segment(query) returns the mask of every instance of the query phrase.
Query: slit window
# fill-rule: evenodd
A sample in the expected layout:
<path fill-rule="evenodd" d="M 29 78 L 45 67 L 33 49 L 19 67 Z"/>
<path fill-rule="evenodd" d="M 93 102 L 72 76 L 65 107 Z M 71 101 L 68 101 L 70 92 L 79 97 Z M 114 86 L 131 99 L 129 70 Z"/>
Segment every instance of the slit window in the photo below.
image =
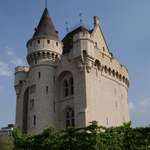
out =
<path fill-rule="evenodd" d="M 38 77 L 40 80 L 41 76 L 41 72 L 38 72 Z"/>
<path fill-rule="evenodd" d="M 36 126 L 36 116 L 34 114 L 33 119 L 33 125 Z"/>
<path fill-rule="evenodd" d="M 46 88 L 46 94 L 48 94 L 49 87 L 47 85 Z"/>

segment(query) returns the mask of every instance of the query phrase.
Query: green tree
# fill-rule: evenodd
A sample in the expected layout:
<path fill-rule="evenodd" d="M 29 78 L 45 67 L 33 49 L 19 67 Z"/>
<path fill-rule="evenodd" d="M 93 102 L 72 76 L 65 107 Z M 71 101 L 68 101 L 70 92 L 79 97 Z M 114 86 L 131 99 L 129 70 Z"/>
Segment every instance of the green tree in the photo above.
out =
<path fill-rule="evenodd" d="M 107 128 L 100 126 L 97 125 L 97 122 L 92 122 L 90 125 L 84 128 L 69 128 L 61 131 L 57 131 L 51 128 L 44 130 L 44 132 L 38 135 L 22 135 L 21 133 L 16 130 L 13 131 L 14 142 L 15 146 L 15 150 L 21 150 L 19 149 L 28 150 L 26 149 L 33 150 L 86 150 L 150 150 L 150 127 L 133 128 L 131 127 L 131 123 L 124 124 L 123 126 L 117 127 Z"/>

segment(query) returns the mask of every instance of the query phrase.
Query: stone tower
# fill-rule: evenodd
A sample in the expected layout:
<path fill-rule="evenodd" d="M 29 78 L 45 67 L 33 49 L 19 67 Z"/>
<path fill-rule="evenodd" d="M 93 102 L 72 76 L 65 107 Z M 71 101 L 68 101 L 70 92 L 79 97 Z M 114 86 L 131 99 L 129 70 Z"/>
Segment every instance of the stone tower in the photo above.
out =
<path fill-rule="evenodd" d="M 99 18 L 95 16 L 94 21 L 93 29 L 91 30 L 82 25 L 79 26 L 67 34 L 62 41 L 60 40 L 50 17 L 49 16 L 47 8 L 45 8 L 44 12 L 32 38 L 27 43 L 28 54 L 27 55 L 27 59 L 29 66 L 20 66 L 16 68 L 15 77 L 15 88 L 17 97 L 16 116 L 16 127 L 20 129 L 24 133 L 40 133 L 42 130 L 51 126 L 60 129 L 72 126 L 81 127 L 88 125 L 88 123 L 94 120 L 99 122 L 99 124 L 106 126 L 117 126 L 129 121 L 128 102 L 128 85 L 129 87 L 128 73 L 127 69 L 116 60 L 110 52 L 108 48 L 102 32 L 100 26 Z"/>

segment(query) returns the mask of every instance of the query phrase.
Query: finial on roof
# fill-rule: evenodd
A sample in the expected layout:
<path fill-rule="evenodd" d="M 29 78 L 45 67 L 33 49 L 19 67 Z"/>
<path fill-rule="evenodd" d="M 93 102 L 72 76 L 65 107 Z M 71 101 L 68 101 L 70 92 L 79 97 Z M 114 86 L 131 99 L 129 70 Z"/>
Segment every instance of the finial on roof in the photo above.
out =
<path fill-rule="evenodd" d="M 99 17 L 97 16 L 95 16 L 93 17 L 94 21 L 94 27 L 99 25 L 100 23 Z"/>
<path fill-rule="evenodd" d="M 45 8 L 47 8 L 47 0 L 45 0 Z"/>
<path fill-rule="evenodd" d="M 69 32 L 68 21 L 65 22 L 66 28 L 66 32 L 68 33 Z"/>
<path fill-rule="evenodd" d="M 83 18 L 83 13 L 80 13 L 79 15 L 80 19 L 80 23 L 83 23 L 83 19 L 82 16 Z"/>

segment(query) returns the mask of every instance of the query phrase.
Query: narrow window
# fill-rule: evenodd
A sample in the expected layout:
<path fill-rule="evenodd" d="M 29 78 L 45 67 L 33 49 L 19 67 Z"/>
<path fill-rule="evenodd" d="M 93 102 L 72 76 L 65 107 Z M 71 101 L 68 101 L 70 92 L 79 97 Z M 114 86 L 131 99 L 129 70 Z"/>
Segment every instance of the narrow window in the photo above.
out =
<path fill-rule="evenodd" d="M 38 72 L 38 76 L 40 80 L 41 77 L 41 72 Z"/>
<path fill-rule="evenodd" d="M 87 55 L 87 51 L 85 50 L 83 50 L 83 56 L 86 56 Z"/>
<path fill-rule="evenodd" d="M 105 51 L 105 47 L 103 47 L 103 51 Z"/>
<path fill-rule="evenodd" d="M 73 109 L 69 108 L 66 110 L 66 128 L 70 127 L 74 127 L 75 126 L 75 122 L 74 113 Z"/>
<path fill-rule="evenodd" d="M 64 92 L 64 97 L 67 97 L 69 95 L 69 91 L 68 82 L 67 80 L 64 80 L 63 85 L 63 92 L 64 90 L 63 94 Z"/>
<path fill-rule="evenodd" d="M 33 125 L 36 126 L 36 116 L 34 114 L 33 119 Z"/>
<path fill-rule="evenodd" d="M 55 100 L 53 103 L 54 113 L 56 111 L 55 106 Z"/>
<path fill-rule="evenodd" d="M 38 40 L 38 44 L 40 44 L 40 40 Z"/>
<path fill-rule="evenodd" d="M 50 44 L 50 40 L 47 40 L 47 43 Z"/>
<path fill-rule="evenodd" d="M 58 46 L 58 42 L 56 42 L 56 46 Z"/>
<path fill-rule="evenodd" d="M 70 95 L 73 95 L 74 93 L 73 78 L 71 77 L 69 81 L 69 85 L 70 85 L 69 89 L 70 91 Z"/>
<path fill-rule="evenodd" d="M 46 94 L 48 94 L 48 89 L 49 89 L 47 85 L 46 87 Z"/>

